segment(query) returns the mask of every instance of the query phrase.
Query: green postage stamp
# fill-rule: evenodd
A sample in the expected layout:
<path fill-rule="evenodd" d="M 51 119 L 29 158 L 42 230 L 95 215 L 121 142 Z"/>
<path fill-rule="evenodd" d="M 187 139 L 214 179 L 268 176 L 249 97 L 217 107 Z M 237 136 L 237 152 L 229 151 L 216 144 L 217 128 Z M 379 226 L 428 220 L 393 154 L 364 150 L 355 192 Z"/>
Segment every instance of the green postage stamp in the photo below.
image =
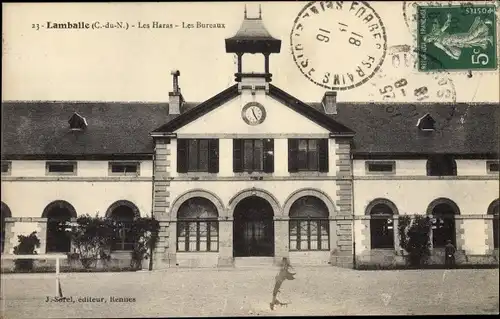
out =
<path fill-rule="evenodd" d="M 497 68 L 496 19 L 496 10 L 494 5 L 476 5 L 472 4 L 467 6 L 418 6 L 417 17 L 417 41 L 419 56 L 418 67 L 419 71 L 456 70 L 492 70 Z"/>

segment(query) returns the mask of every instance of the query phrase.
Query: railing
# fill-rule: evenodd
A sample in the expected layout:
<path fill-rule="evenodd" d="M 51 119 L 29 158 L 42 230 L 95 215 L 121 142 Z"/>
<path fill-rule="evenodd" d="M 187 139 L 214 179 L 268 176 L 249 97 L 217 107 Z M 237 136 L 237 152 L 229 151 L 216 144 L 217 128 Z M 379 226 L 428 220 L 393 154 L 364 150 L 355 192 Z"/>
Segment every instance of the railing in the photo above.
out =
<path fill-rule="evenodd" d="M 45 260 L 56 259 L 56 284 L 55 289 L 56 293 L 55 296 L 62 297 L 62 290 L 60 284 L 60 277 L 59 279 L 60 271 L 60 260 L 68 258 L 66 254 L 41 254 L 39 255 L 36 254 L 32 255 L 2 255 L 0 259 L 7 260 L 28 259 L 41 260 Z"/>

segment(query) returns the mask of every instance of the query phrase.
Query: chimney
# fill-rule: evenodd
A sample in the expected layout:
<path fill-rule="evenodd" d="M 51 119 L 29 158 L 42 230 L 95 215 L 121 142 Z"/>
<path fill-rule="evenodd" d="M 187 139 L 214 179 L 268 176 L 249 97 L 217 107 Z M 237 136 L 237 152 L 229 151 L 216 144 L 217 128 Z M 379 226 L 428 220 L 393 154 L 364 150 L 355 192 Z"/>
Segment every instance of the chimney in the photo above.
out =
<path fill-rule="evenodd" d="M 181 112 L 181 107 L 183 102 L 184 102 L 178 82 L 178 78 L 180 75 L 180 71 L 178 70 L 174 70 L 170 72 L 173 77 L 173 91 L 169 93 L 169 114 L 180 114 Z"/>
<path fill-rule="evenodd" d="M 325 112 L 325 114 L 337 114 L 337 103 L 336 105 L 337 99 L 337 92 L 335 91 L 326 91 L 321 102 Z"/>

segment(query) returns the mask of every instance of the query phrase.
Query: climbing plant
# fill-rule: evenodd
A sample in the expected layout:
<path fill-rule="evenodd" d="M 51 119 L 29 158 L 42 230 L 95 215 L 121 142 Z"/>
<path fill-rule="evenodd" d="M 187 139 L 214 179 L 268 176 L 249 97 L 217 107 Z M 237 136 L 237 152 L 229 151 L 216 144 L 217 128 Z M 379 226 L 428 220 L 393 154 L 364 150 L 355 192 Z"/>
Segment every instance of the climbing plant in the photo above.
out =
<path fill-rule="evenodd" d="M 407 252 L 407 264 L 412 267 L 420 267 L 425 263 L 430 255 L 430 247 L 431 247 L 429 234 L 431 229 L 431 221 L 428 216 L 416 215 L 412 218 L 406 215 L 399 218 L 399 228 L 398 230 L 401 247 Z"/>

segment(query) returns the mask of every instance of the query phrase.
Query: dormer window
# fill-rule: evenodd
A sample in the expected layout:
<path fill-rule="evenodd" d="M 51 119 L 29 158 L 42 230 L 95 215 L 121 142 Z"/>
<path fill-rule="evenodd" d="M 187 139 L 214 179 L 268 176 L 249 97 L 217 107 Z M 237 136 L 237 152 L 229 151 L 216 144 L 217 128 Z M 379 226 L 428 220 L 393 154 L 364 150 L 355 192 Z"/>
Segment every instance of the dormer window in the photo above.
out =
<path fill-rule="evenodd" d="M 434 131 L 435 129 L 435 122 L 436 122 L 429 113 L 428 113 L 423 116 L 424 117 L 419 118 L 417 122 L 417 126 L 420 130 L 425 131 Z"/>
<path fill-rule="evenodd" d="M 451 155 L 434 155 L 429 158 L 427 162 L 427 176 L 456 176 L 457 174 L 456 162 Z"/>
<path fill-rule="evenodd" d="M 68 122 L 70 126 L 70 130 L 75 131 L 81 131 L 85 129 L 88 125 L 87 121 L 84 117 L 79 114 L 75 112 L 71 117 Z"/>

